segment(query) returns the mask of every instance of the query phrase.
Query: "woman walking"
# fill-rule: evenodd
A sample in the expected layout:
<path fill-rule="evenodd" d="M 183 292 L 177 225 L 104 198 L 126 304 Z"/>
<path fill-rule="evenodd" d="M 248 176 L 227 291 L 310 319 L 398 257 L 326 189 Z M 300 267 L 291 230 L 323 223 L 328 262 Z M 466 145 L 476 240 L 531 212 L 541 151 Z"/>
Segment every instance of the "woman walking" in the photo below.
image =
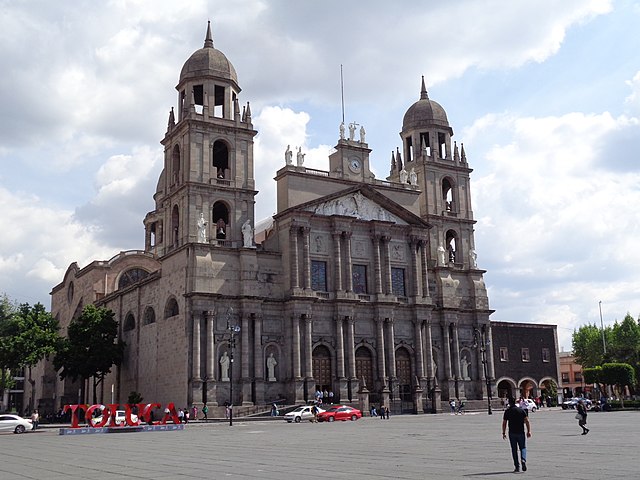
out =
<path fill-rule="evenodd" d="M 586 426 L 587 420 L 587 410 L 585 406 L 584 402 L 581 398 L 578 402 L 576 406 L 577 411 L 576 418 L 578 420 L 578 424 L 583 430 L 582 435 L 588 434 L 589 430 Z"/>

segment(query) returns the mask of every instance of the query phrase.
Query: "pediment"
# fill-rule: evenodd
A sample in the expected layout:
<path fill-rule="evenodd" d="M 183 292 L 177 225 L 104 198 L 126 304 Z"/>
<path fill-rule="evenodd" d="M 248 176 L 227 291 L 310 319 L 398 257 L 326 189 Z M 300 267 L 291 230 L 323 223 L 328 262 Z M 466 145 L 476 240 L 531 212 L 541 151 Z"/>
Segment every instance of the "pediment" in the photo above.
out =
<path fill-rule="evenodd" d="M 407 225 L 407 222 L 391 212 L 382 205 L 363 195 L 359 190 L 339 197 L 330 199 L 307 207 L 304 210 L 312 212 L 317 215 L 329 216 L 336 215 L 353 217 L 362 220 L 368 221 L 375 220 L 392 222 L 401 225 Z"/>

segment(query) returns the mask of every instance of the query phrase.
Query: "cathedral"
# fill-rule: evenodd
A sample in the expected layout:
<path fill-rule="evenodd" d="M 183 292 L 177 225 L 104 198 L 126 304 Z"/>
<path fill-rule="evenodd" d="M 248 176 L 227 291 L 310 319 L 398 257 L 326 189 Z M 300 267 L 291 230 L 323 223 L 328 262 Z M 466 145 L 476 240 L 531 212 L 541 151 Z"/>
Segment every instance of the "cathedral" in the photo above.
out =
<path fill-rule="evenodd" d="M 424 82 L 416 82 L 417 101 L 407 109 L 401 125 L 401 146 L 392 153 L 388 178 L 376 179 L 370 168 L 370 154 L 364 129 L 354 123 L 336 128 L 337 141 L 324 171 L 304 167 L 304 153 L 283 147 L 282 167 L 274 174 L 277 187 L 277 214 L 262 223 L 255 218 L 254 126 L 249 102 L 241 101 L 239 78 L 231 62 L 216 48 L 208 26 L 203 46 L 188 57 L 179 74 L 177 104 L 171 111 L 163 139 L 164 163 L 154 194 L 155 208 L 144 217 L 144 249 L 121 252 L 109 260 L 95 261 L 82 268 L 73 262 L 52 292 L 52 314 L 60 323 L 62 333 L 87 303 L 111 308 L 119 322 L 119 337 L 126 343 L 124 361 L 103 381 L 101 402 L 126 402 L 129 392 L 139 392 L 146 401 L 213 408 L 227 404 L 258 409 L 269 403 L 301 404 L 314 400 L 318 392 L 328 392 L 335 401 L 365 408 L 370 404 L 387 404 L 395 413 L 440 411 L 442 403 L 454 398 L 487 401 L 494 372 L 487 291 L 476 259 L 469 165 L 463 145 L 452 141 L 453 131 L 443 107 L 429 98 Z M 42 410 L 53 410 L 80 400 L 78 383 L 59 379 L 51 364 L 43 362 L 36 370 L 33 397 Z"/>

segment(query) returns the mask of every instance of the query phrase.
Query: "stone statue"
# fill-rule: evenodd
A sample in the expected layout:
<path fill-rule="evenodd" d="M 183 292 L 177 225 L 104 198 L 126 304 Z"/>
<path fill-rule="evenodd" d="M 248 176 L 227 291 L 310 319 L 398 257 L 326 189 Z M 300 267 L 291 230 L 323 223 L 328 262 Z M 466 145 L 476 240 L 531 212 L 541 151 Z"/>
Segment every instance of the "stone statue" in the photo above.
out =
<path fill-rule="evenodd" d="M 355 135 L 356 126 L 355 122 L 353 122 L 349 124 L 349 139 L 350 141 L 354 141 Z"/>
<path fill-rule="evenodd" d="M 402 184 L 406 184 L 408 180 L 408 174 L 404 168 L 400 171 L 400 181 Z"/>
<path fill-rule="evenodd" d="M 299 149 L 297 153 L 297 166 L 301 167 L 302 166 L 303 166 L 305 154 L 302 153 L 301 148 L 300 146 Z"/>
<path fill-rule="evenodd" d="M 366 132 L 364 126 L 361 126 L 360 131 L 360 143 L 367 143 L 365 142 L 365 138 Z"/>
<path fill-rule="evenodd" d="M 229 381 L 229 371 L 230 359 L 228 355 L 228 352 L 225 351 L 219 361 L 221 368 L 221 380 L 224 381 Z"/>
<path fill-rule="evenodd" d="M 444 266 L 446 265 L 445 254 L 446 253 L 444 247 L 441 245 L 439 245 L 437 250 L 438 252 L 438 265 L 440 266 Z"/>
<path fill-rule="evenodd" d="M 469 363 L 466 356 L 462 356 L 461 361 L 460 359 L 461 372 L 461 376 L 463 380 L 470 380 L 469 369 L 470 364 Z"/>
<path fill-rule="evenodd" d="M 472 268 L 477 268 L 477 254 L 475 250 L 473 249 L 472 248 L 469 254 L 470 266 Z"/>
<path fill-rule="evenodd" d="M 286 165 L 292 165 L 292 155 L 293 153 L 290 148 L 290 144 L 289 146 L 288 144 L 285 153 L 285 159 Z"/>
<path fill-rule="evenodd" d="M 267 359 L 266 363 L 267 365 L 268 377 L 268 381 L 270 382 L 274 382 L 276 381 L 275 372 L 275 367 L 276 367 L 278 363 L 275 358 L 273 353 L 272 351 Z"/>
<path fill-rule="evenodd" d="M 344 121 L 340 123 L 339 130 L 340 140 L 344 140 L 345 138 L 345 128 Z"/>
<path fill-rule="evenodd" d="M 198 233 L 198 242 L 202 243 L 206 243 L 207 241 L 207 232 L 206 230 L 207 226 L 207 222 L 204 218 L 204 213 L 200 212 L 200 217 L 197 223 Z"/>
<path fill-rule="evenodd" d="M 417 175 L 413 167 L 412 167 L 409 173 L 409 183 L 414 186 L 417 185 Z"/>
<path fill-rule="evenodd" d="M 250 220 L 248 218 L 242 226 L 243 244 L 244 247 L 248 248 L 253 246 L 253 233 Z"/>

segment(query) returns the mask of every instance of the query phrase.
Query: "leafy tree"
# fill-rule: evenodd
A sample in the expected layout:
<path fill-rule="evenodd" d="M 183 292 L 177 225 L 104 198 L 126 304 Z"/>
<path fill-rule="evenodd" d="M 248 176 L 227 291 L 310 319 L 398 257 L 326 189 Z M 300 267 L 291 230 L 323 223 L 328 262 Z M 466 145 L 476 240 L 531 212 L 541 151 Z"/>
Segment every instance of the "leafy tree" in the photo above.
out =
<path fill-rule="evenodd" d="M 602 340 L 602 330 L 595 325 L 583 325 L 578 330 L 574 330 L 572 341 L 573 352 L 577 363 L 584 368 L 591 368 L 601 365 L 605 361 Z M 610 336 L 609 327 L 605 328 L 605 337 Z"/>
<path fill-rule="evenodd" d="M 15 307 L 5 295 L 0 301 L 0 370 L 8 372 L 32 367 L 45 357 L 55 354 L 60 344 L 60 338 L 58 332 L 59 327 L 57 321 L 47 312 L 42 304 L 36 303 L 33 307 L 26 303 Z M 7 374 L 3 373 L 1 378 L 0 393 L 3 394 L 6 383 Z"/>
<path fill-rule="evenodd" d="M 131 391 L 129 394 L 128 398 L 127 403 L 131 405 L 135 405 L 141 403 L 142 403 L 143 399 L 142 395 L 139 392 L 135 391 Z"/>
<path fill-rule="evenodd" d="M 624 402 L 623 397 L 624 387 L 632 385 L 635 383 L 635 371 L 631 365 L 623 363 L 606 363 L 602 365 L 602 378 L 604 382 L 610 385 L 614 385 L 616 390 L 616 395 L 621 401 L 622 408 L 624 408 Z"/>
<path fill-rule="evenodd" d="M 611 351 L 611 356 L 614 361 L 622 363 L 627 363 L 637 368 L 640 358 L 640 326 L 628 312 L 621 324 L 615 323 L 612 330 Z"/>
<path fill-rule="evenodd" d="M 112 311 L 104 307 L 97 307 L 92 304 L 85 306 L 80 316 L 71 322 L 68 328 L 67 336 L 62 343 L 62 347 L 54 359 L 54 367 L 59 371 L 62 379 L 68 377 L 73 380 L 93 378 L 93 402 L 97 403 L 97 387 L 110 372 L 113 365 L 121 365 L 125 344 L 117 338 L 118 324 Z"/>
<path fill-rule="evenodd" d="M 598 384 L 602 383 L 602 367 L 599 366 L 591 368 L 584 368 L 582 371 L 584 382 L 587 384 L 593 384 L 597 383 Z"/>

